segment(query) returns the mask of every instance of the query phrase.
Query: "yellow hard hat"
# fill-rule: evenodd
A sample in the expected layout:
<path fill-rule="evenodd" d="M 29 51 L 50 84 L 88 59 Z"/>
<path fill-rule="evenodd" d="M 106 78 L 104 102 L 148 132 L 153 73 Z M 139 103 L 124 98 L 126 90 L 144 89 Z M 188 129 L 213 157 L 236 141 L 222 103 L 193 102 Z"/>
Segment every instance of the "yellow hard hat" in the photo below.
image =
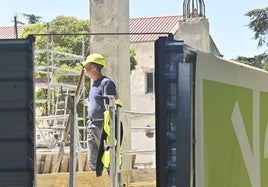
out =
<path fill-rule="evenodd" d="M 83 67 L 84 66 L 89 63 L 94 63 L 104 66 L 102 67 L 106 67 L 106 62 L 104 58 L 101 54 L 95 53 L 94 53 L 90 55 L 86 58 L 86 61 L 82 62 Z"/>

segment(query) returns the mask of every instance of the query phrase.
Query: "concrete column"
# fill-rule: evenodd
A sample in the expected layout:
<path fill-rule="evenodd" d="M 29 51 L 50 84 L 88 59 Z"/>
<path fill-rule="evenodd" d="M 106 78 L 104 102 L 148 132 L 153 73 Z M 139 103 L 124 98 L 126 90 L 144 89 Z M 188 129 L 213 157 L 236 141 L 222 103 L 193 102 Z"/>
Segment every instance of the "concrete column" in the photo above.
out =
<path fill-rule="evenodd" d="M 187 18 L 179 22 L 179 28 L 177 32 L 175 33 L 174 38 L 177 40 L 182 40 L 189 46 L 201 51 L 206 52 L 210 52 L 210 43 L 209 28 L 209 24 L 208 19 L 207 19 L 203 17 L 197 17 L 195 18 Z"/>
<path fill-rule="evenodd" d="M 104 70 L 104 74 L 113 80 L 116 84 L 118 90 L 118 94 L 120 98 L 123 102 L 123 110 L 130 110 L 130 66 L 129 39 L 129 35 L 117 35 L 113 33 L 129 33 L 129 0 L 90 0 L 90 27 L 91 33 L 111 33 L 113 34 L 95 35 L 91 36 L 90 49 L 90 53 L 101 53 L 107 60 L 107 66 Z M 122 113 L 121 117 L 124 127 L 124 132 L 123 149 L 131 149 L 131 139 L 130 141 L 131 133 L 130 122 L 127 116 Z M 123 168 L 127 168 L 130 167 L 130 157 L 126 158 L 122 158 L 124 159 L 123 164 L 124 162 Z"/>

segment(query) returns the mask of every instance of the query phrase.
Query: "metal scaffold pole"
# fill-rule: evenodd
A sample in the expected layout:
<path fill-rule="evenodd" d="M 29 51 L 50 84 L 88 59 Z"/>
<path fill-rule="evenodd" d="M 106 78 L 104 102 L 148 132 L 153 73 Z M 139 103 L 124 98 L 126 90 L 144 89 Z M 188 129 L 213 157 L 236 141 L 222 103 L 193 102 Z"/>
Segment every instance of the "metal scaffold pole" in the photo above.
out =
<path fill-rule="evenodd" d="M 120 186 L 121 180 L 121 172 L 120 168 L 121 164 L 121 129 L 122 131 L 121 126 L 120 114 L 121 110 L 120 112 L 120 107 L 116 105 L 115 104 L 115 109 L 117 118 L 116 123 L 116 138 L 118 143 L 117 144 L 116 149 L 116 153 L 115 157 L 116 161 L 116 176 L 118 183 L 118 187 Z"/>
<path fill-rule="evenodd" d="M 113 97 L 109 97 L 109 110 L 111 115 L 110 126 L 110 135 L 111 139 L 110 144 L 110 178 L 110 186 L 113 187 L 117 187 L 116 172 L 115 173 L 116 169 L 115 154 L 115 120 L 115 110 L 114 106 L 115 102 L 114 101 L 114 97 L 112 96 Z"/>
<path fill-rule="evenodd" d="M 70 129 L 70 163 L 69 182 L 69 186 L 71 187 L 75 187 L 76 179 L 76 163 L 78 157 L 78 168 L 81 173 L 82 169 L 80 150 L 80 146 L 78 136 L 79 130 L 78 132 L 77 115 L 77 105 L 81 96 L 83 92 L 82 86 L 84 75 L 84 71 L 82 70 L 77 88 L 77 89 L 74 95 L 72 96 L 71 97 L 72 107 L 71 111 L 72 121 Z"/>
<path fill-rule="evenodd" d="M 71 115 L 72 117 L 70 131 L 70 161 L 69 182 L 69 186 L 71 187 L 75 187 L 76 179 L 75 175 L 76 171 L 76 148 L 77 140 L 76 142 L 77 137 L 76 122 L 76 98 L 75 96 L 71 96 L 72 105 L 71 108 Z"/>
<path fill-rule="evenodd" d="M 114 96 L 105 96 L 109 98 L 109 104 L 107 107 L 110 113 L 110 141 L 109 145 L 110 157 L 110 165 L 109 169 L 110 175 L 110 186 L 113 187 L 119 187 L 120 185 L 120 137 L 120 132 L 121 134 L 119 114 L 118 108 L 115 103 L 115 99 Z"/>

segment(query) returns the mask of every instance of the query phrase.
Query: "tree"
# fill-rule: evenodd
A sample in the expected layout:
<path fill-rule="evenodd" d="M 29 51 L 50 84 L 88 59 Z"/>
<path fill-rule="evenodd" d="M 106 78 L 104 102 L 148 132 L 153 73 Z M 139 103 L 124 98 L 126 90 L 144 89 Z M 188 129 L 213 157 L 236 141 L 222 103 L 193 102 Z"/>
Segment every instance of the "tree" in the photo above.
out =
<path fill-rule="evenodd" d="M 35 77 L 46 80 L 48 82 L 56 82 L 69 83 L 71 84 L 77 82 L 80 76 L 57 76 L 54 74 L 60 73 L 64 70 L 65 72 L 73 70 L 81 71 L 82 67 L 80 63 L 82 59 L 83 53 L 83 48 L 87 48 L 89 44 L 89 38 L 78 34 L 81 33 L 89 33 L 89 25 L 88 21 L 84 20 L 79 20 L 74 17 L 70 17 L 58 16 L 49 23 L 43 23 L 39 22 L 31 25 L 25 26 L 22 34 L 20 37 L 24 38 L 31 34 L 35 34 L 36 41 L 34 42 L 35 48 L 35 67 L 44 67 L 40 71 L 36 72 Z M 47 89 L 40 89 L 36 94 L 36 99 L 42 99 L 50 95 L 54 95 L 56 93 L 52 90 L 48 91 Z M 50 115 L 48 108 L 47 103 L 41 103 L 36 106 L 43 108 L 43 115 Z M 66 35 L 66 33 L 75 33 L 78 35 Z M 87 89 L 89 85 L 87 80 L 86 85 Z M 39 35 L 37 34 L 48 34 L 46 35 Z M 79 56 L 82 58 L 73 58 Z M 52 68 L 57 67 L 57 70 Z"/>
<path fill-rule="evenodd" d="M 130 71 L 137 69 L 136 68 L 137 62 L 135 58 L 136 54 L 135 52 L 135 48 L 132 46 L 130 46 Z"/>
<path fill-rule="evenodd" d="M 24 28 L 21 37 L 25 38 L 30 34 L 36 34 L 35 50 L 53 49 L 55 51 L 83 56 L 83 47 L 86 48 L 88 47 L 90 38 L 83 35 L 79 35 L 79 33 L 89 33 L 89 24 L 87 20 L 79 20 L 74 17 L 69 17 L 59 16 L 48 23 L 43 23 L 39 22 L 35 24 L 26 26 Z M 48 60 L 46 55 L 38 53 L 37 56 L 37 65 L 46 65 Z M 66 64 L 73 67 L 79 62 L 78 58 L 77 60 L 67 60 L 58 62 L 61 64 Z M 53 54 L 58 58 L 63 57 L 63 54 Z M 78 35 L 67 35 L 75 33 Z M 37 34 L 45 34 L 41 36 Z"/>
<path fill-rule="evenodd" d="M 255 32 L 254 39 L 259 40 L 258 45 L 259 46 L 263 46 L 264 44 L 268 45 L 268 41 L 266 37 L 268 36 L 268 7 L 261 9 L 256 9 L 252 10 L 245 14 L 246 16 L 250 17 L 250 21 L 251 20 L 248 26 L 251 29 Z"/>
<path fill-rule="evenodd" d="M 35 14 L 29 14 L 23 13 L 23 15 L 27 20 L 28 22 L 26 23 L 30 24 L 34 24 L 38 22 L 40 22 L 42 17 L 34 15 Z"/>
<path fill-rule="evenodd" d="M 267 63 L 266 61 L 268 60 L 267 55 L 263 54 L 259 55 L 257 55 L 253 57 L 244 57 L 240 56 L 235 60 L 237 61 L 241 63 L 242 63 L 253 66 L 259 68 L 263 69 L 265 64 L 265 67 L 266 71 L 268 67 L 267 67 L 266 63 Z"/>
<path fill-rule="evenodd" d="M 258 47 L 263 47 L 266 43 L 266 46 L 268 46 L 268 42 L 267 38 L 268 34 L 268 7 L 261 9 L 255 9 L 248 12 L 244 15 L 250 17 L 250 22 L 247 26 L 254 31 L 254 38 L 255 40 L 259 40 L 258 43 Z M 263 69 L 268 70 L 268 56 L 267 52 L 262 53 L 264 54 L 257 55 L 253 57 L 244 57 L 240 56 L 236 59 L 235 60 L 239 62 Z"/>
<path fill-rule="evenodd" d="M 263 69 L 267 71 L 268 71 L 268 55 L 265 55 L 265 57 L 263 61 L 263 65 L 262 69 Z"/>

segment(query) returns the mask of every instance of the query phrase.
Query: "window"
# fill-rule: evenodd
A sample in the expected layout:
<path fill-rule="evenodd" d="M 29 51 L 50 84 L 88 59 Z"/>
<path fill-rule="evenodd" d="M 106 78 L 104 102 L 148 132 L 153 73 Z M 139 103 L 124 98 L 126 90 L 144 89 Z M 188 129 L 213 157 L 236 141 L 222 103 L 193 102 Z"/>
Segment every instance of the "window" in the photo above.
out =
<path fill-rule="evenodd" d="M 146 75 L 146 93 L 155 93 L 155 87 L 154 83 L 155 85 L 154 78 L 154 72 L 147 72 Z"/>

